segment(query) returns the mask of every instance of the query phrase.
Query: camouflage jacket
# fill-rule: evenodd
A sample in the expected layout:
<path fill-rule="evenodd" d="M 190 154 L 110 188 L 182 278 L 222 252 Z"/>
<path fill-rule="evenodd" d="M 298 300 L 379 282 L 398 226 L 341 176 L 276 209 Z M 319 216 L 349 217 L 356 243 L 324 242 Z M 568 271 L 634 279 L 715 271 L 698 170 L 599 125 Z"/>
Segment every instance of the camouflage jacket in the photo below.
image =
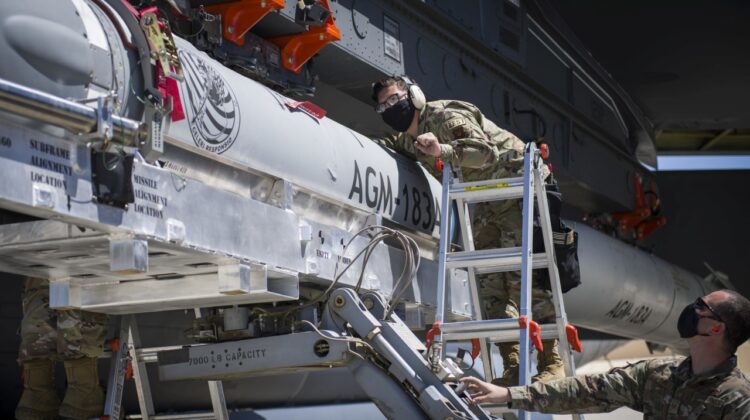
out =
<path fill-rule="evenodd" d="M 520 175 L 523 169 L 524 153 L 524 142 L 508 131 L 500 128 L 484 116 L 477 107 L 469 103 L 455 100 L 429 101 L 420 113 L 418 124 L 418 135 L 431 132 L 437 137 L 442 146 L 442 160 L 460 167 L 465 181 L 500 178 Z M 415 139 L 406 133 L 401 133 L 381 137 L 373 138 L 374 141 L 395 151 L 418 161 L 433 175 L 439 180 L 443 177 L 436 167 L 436 159 L 420 152 L 414 145 Z"/>
<path fill-rule="evenodd" d="M 693 375 L 690 359 L 680 358 L 674 361 L 654 360 L 641 361 L 623 368 L 616 368 L 604 374 L 588 375 L 553 381 L 546 384 L 537 383 L 527 387 L 509 387 L 512 400 L 510 406 L 515 409 L 553 413 L 584 413 L 607 412 L 625 406 L 644 413 L 644 419 L 750 419 L 750 382 L 736 367 L 736 358 L 732 357 L 714 371 L 700 375 Z"/>

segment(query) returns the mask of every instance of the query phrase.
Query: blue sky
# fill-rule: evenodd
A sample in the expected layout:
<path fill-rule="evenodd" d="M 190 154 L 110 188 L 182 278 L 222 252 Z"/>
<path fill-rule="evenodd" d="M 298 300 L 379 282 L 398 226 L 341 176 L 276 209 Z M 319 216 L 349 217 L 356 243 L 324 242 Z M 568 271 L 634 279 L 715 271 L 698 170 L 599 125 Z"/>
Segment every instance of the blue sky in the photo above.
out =
<path fill-rule="evenodd" d="M 688 170 L 692 171 L 699 170 L 750 170 L 750 155 L 658 155 L 658 171 L 669 171 Z"/>

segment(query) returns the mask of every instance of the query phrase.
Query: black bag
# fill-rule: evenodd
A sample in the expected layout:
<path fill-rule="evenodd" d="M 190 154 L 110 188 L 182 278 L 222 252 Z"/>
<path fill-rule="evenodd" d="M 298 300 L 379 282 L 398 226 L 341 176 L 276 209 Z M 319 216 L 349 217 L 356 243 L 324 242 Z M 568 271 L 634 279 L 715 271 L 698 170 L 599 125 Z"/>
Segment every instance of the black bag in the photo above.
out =
<path fill-rule="evenodd" d="M 564 293 L 576 287 L 581 284 L 579 263 L 577 251 L 578 247 L 578 233 L 564 224 L 561 218 L 562 197 L 560 193 L 556 191 L 556 184 L 547 188 L 547 198 L 550 215 L 551 226 L 553 233 L 553 241 L 561 288 Z M 545 251 L 541 225 L 538 212 L 535 208 L 533 249 L 534 253 L 541 253 Z M 547 270 L 539 270 L 534 275 L 540 282 L 541 286 L 547 290 L 551 290 L 550 278 Z"/>

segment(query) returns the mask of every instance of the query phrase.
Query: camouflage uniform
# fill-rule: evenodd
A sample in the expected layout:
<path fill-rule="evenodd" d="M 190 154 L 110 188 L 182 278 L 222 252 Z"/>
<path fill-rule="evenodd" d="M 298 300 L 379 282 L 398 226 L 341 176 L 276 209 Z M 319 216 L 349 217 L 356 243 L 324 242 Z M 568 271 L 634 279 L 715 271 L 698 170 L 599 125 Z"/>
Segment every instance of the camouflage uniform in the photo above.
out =
<path fill-rule="evenodd" d="M 690 358 L 679 358 L 673 361 L 655 360 L 642 361 L 623 368 L 616 368 L 604 374 L 567 378 L 543 384 L 539 383 L 526 387 L 509 387 L 512 400 L 510 406 L 515 409 L 552 413 L 584 413 L 607 412 L 625 406 L 644 413 L 644 419 L 750 419 L 750 382 L 736 367 L 736 357 L 731 357 L 714 371 L 700 375 L 692 374 Z"/>
<path fill-rule="evenodd" d="M 464 182 L 520 176 L 523 170 L 525 144 L 510 132 L 500 128 L 484 116 L 477 107 L 469 103 L 455 100 L 441 100 L 428 103 L 420 112 L 417 135 L 432 132 L 443 146 L 441 159 L 461 168 Z M 482 249 L 521 246 L 521 200 L 476 204 L 472 222 L 476 249 Z M 480 291 L 488 317 L 493 319 L 518 316 L 520 300 L 520 272 L 506 272 L 479 276 Z M 436 166 L 436 158 L 421 153 L 414 145 L 415 139 L 405 133 L 372 139 L 381 144 L 418 161 L 438 179 L 442 179 L 442 175 Z M 532 314 L 534 319 L 547 322 L 555 316 L 551 292 L 535 286 L 532 291 Z M 545 178 L 548 170 L 544 166 Z"/>
<path fill-rule="evenodd" d="M 30 277 L 25 280 L 24 291 L 22 295 L 23 311 L 23 318 L 21 322 L 21 343 L 19 351 L 19 362 L 24 362 L 36 359 L 67 360 L 85 357 L 96 358 L 102 354 L 104 341 L 108 325 L 108 319 L 106 315 L 74 310 L 58 311 L 49 308 L 49 281 L 44 279 Z"/>

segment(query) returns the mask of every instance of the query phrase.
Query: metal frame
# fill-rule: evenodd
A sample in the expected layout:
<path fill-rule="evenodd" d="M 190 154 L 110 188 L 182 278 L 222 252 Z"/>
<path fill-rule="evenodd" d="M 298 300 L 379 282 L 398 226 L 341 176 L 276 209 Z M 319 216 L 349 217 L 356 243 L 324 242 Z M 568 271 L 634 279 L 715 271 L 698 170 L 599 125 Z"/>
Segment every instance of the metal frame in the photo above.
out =
<path fill-rule="evenodd" d="M 490 342 L 520 341 L 519 379 L 520 385 L 528 385 L 530 381 L 530 324 L 534 321 L 531 308 L 532 296 L 532 269 L 547 268 L 551 281 L 556 318 L 555 324 L 540 326 L 540 339 L 557 338 L 567 377 L 575 374 L 575 365 L 567 340 L 566 329 L 567 321 L 554 251 L 550 218 L 539 152 L 534 143 L 529 143 L 524 152 L 524 178 L 499 179 L 468 183 L 456 182 L 450 165 L 444 163 L 441 224 L 440 229 L 437 311 L 434 327 L 439 333 L 429 354 L 434 368 L 443 357 L 443 349 L 445 341 L 480 339 L 482 360 L 484 365 L 485 379 L 493 378 L 488 348 Z M 519 194 L 523 198 L 522 219 L 522 247 L 475 250 L 468 206 L 470 202 L 483 202 L 519 198 Z M 521 292 L 518 318 L 482 320 L 481 306 L 476 274 L 521 270 Z M 468 269 L 475 309 L 474 321 L 444 323 L 446 273 L 448 269 L 455 269 L 460 267 Z M 463 252 L 448 252 L 451 239 L 448 233 L 452 220 L 450 203 L 457 202 L 459 224 L 462 235 Z M 545 247 L 545 253 L 533 254 L 533 237 L 534 207 L 535 201 L 539 211 Z M 519 409 L 519 418 L 529 419 L 529 414 Z"/>
<path fill-rule="evenodd" d="M 326 303 L 320 327 L 288 334 L 209 344 L 194 345 L 169 349 L 159 352 L 159 373 L 162 380 L 206 379 L 213 381 L 259 375 L 272 375 L 293 371 L 297 372 L 346 366 L 363 389 L 388 418 L 452 418 L 489 419 L 488 414 L 479 407 L 468 405 L 464 391 L 455 390 L 443 381 L 456 381 L 462 373 L 456 365 L 446 365 L 440 373 L 434 373 L 425 362 L 421 352 L 425 348 L 398 316 L 391 314 L 388 319 L 381 319 L 387 311 L 381 297 L 375 293 L 365 293 L 361 300 L 351 289 L 344 288 L 334 291 Z"/>

